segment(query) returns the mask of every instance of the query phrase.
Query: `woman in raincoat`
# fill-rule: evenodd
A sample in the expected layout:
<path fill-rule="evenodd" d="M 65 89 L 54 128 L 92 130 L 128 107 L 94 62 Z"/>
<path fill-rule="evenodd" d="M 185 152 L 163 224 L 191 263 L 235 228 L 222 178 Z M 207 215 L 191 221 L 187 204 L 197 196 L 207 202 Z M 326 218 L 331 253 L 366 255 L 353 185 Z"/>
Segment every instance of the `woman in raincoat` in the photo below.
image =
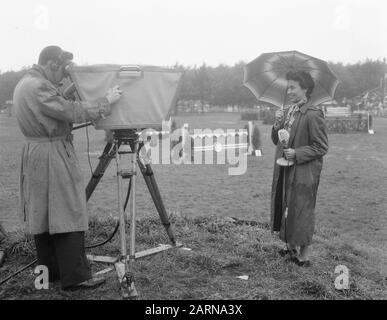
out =
<path fill-rule="evenodd" d="M 48 46 L 40 54 L 38 64 L 32 67 L 16 86 L 13 99 L 18 123 L 25 140 L 22 152 L 20 180 L 20 212 L 22 220 L 26 223 L 27 231 L 34 236 L 39 264 L 48 266 L 50 283 L 60 280 L 63 288 L 93 286 L 103 282 L 92 278 L 90 269 L 84 250 L 84 233 L 88 228 L 88 220 L 86 208 L 85 189 L 79 164 L 72 142 L 71 134 L 72 124 L 97 120 L 104 115 L 110 114 L 112 104 L 119 100 L 121 93 L 118 88 L 110 89 L 106 96 L 95 101 L 81 102 L 66 100 L 57 88 L 66 75 L 65 68 L 72 59 L 72 54 L 56 46 Z"/>
<path fill-rule="evenodd" d="M 293 262 L 300 266 L 309 266 L 310 262 L 308 257 L 314 231 L 315 221 L 315 208 L 317 192 L 323 163 L 323 156 L 328 152 L 328 143 L 327 132 L 323 112 L 308 102 L 314 87 L 314 82 L 310 74 L 304 71 L 287 73 L 288 87 L 288 94 L 293 105 L 284 112 L 280 109 L 277 113 L 271 136 L 273 143 L 277 146 L 276 150 L 273 177 L 271 199 L 271 228 L 273 232 L 280 232 L 280 239 L 287 243 L 287 249 L 279 250 L 282 256 L 289 254 Z M 279 129 L 286 129 L 290 135 L 288 145 L 285 149 L 279 141 L 278 134 Z M 294 161 L 294 166 L 282 167 L 275 163 L 277 159 L 285 155 L 288 160 Z M 288 209 L 285 217 L 285 203 Z M 286 182 L 285 188 L 283 187 L 284 177 Z M 285 196 L 283 199 L 283 190 L 285 190 Z"/>

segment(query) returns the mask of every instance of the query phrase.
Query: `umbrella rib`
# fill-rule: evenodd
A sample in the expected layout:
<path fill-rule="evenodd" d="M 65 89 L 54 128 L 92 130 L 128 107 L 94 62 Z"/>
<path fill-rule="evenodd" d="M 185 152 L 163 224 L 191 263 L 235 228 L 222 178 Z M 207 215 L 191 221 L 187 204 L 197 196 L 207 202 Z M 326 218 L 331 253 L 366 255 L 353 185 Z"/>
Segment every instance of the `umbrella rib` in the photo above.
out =
<path fill-rule="evenodd" d="M 282 67 L 288 67 L 289 65 L 285 59 L 285 62 L 279 61 L 272 62 L 270 63 L 272 66 L 277 64 L 278 65 Z"/>
<path fill-rule="evenodd" d="M 329 68 L 330 67 L 326 65 L 328 69 L 328 71 L 322 70 L 321 68 L 315 67 L 304 67 L 305 70 L 315 70 L 328 75 L 332 77 L 332 78 L 336 78 L 335 76 Z M 310 58 L 307 60 L 302 61 L 305 62 L 311 60 L 316 59 L 318 58 Z M 295 65 L 297 66 L 301 64 L 299 63 L 297 64 Z M 326 63 L 323 61 L 322 61 L 322 62 Z M 274 69 L 273 71 L 275 71 Z"/>
<path fill-rule="evenodd" d="M 265 92 L 269 89 L 274 82 L 278 80 L 278 77 L 272 81 L 263 92 L 260 96 L 260 99 L 263 95 L 264 97 Z"/>
<path fill-rule="evenodd" d="M 314 57 L 308 56 L 309 57 L 305 60 L 299 62 L 295 64 L 294 63 L 294 67 L 297 67 L 301 65 L 306 63 L 306 62 L 315 60 L 326 65 L 329 68 L 327 65 L 328 64 L 324 61 Z M 305 69 L 307 68 L 316 70 L 320 70 L 321 69 L 316 69 L 309 67 L 305 67 Z M 293 57 L 293 62 L 294 60 L 294 55 Z"/>
<path fill-rule="evenodd" d="M 254 74 L 259 74 L 272 71 L 277 72 L 278 72 L 278 69 L 285 68 L 289 66 L 287 65 L 286 65 L 280 62 L 270 63 L 271 69 L 265 70 L 261 72 L 257 73 Z M 274 66 L 274 64 L 276 64 L 279 66 Z"/>
<path fill-rule="evenodd" d="M 278 70 L 274 69 L 268 69 L 270 70 L 265 70 L 259 73 L 255 73 L 255 75 L 260 75 L 265 73 L 274 72 L 278 72 Z M 278 76 L 277 78 L 279 78 Z"/>
<path fill-rule="evenodd" d="M 287 60 L 283 57 L 277 53 L 276 52 L 276 56 L 278 56 L 281 60 L 285 61 L 283 63 L 284 66 L 289 66 L 289 64 Z"/>
<path fill-rule="evenodd" d="M 306 58 L 307 56 L 306 60 L 302 61 L 296 64 L 304 63 L 308 61 L 312 61 L 314 60 L 324 64 L 327 64 L 326 61 L 322 60 L 318 58 L 303 54 Z"/>
<path fill-rule="evenodd" d="M 312 67 L 304 67 L 305 70 L 315 70 L 328 75 L 334 78 L 336 78 L 335 77 L 330 70 L 330 72 L 322 70 L 323 69 L 316 67 L 318 68 Z M 260 73 L 263 73 L 273 71 L 278 71 L 275 69 L 269 69 L 271 70 L 266 70 Z M 282 66 L 287 67 L 289 66 L 282 63 L 278 62 L 276 63 Z M 302 63 L 307 62 L 305 61 L 312 60 L 312 58 L 311 58 L 307 59 L 309 60 L 304 60 Z M 299 64 L 295 64 L 295 66 L 299 66 L 301 63 L 297 63 Z"/>
<path fill-rule="evenodd" d="M 262 67 L 265 67 L 269 69 L 256 72 L 253 76 L 262 76 L 266 74 L 272 73 L 273 80 L 267 82 L 272 76 L 266 77 L 266 88 L 262 92 L 259 96 L 258 100 L 264 101 L 269 100 L 277 101 L 275 94 L 272 99 L 271 96 L 265 97 L 265 94 L 272 88 L 274 83 L 283 78 L 286 72 L 292 70 L 296 71 L 298 69 L 304 70 L 308 72 L 317 72 L 315 77 L 313 79 L 320 88 L 319 92 L 323 94 L 319 99 L 317 95 L 316 102 L 322 101 L 328 97 L 333 99 L 337 86 L 340 82 L 329 66 L 326 61 L 307 55 L 301 53 L 297 51 L 288 51 L 284 57 L 280 52 L 274 53 L 269 59 L 272 61 L 263 61 Z M 326 82 L 321 82 L 318 78 L 327 79 L 326 83 L 332 85 L 322 86 Z M 311 64 L 314 60 L 316 61 L 315 66 L 310 66 Z M 333 92 L 333 96 L 328 92 Z M 286 91 L 285 93 L 285 102 L 286 100 Z M 279 84 L 279 88 L 283 87 Z M 296 61 L 300 58 L 300 61 Z M 283 93 L 283 90 L 279 91 Z"/>
<path fill-rule="evenodd" d="M 323 71 L 319 69 L 314 68 L 309 70 L 316 70 L 329 76 L 333 78 L 334 78 L 335 81 L 337 81 L 339 80 L 332 75 L 332 74 L 325 71 Z M 278 76 L 266 87 L 269 88 L 273 82 L 277 81 L 280 77 Z M 314 81 L 319 83 L 320 87 L 325 88 L 322 85 L 320 81 L 319 81 L 315 78 L 313 78 Z M 271 69 L 272 70 L 267 70 L 260 73 L 259 75 L 273 71 L 276 71 Z M 266 89 L 262 95 L 268 90 Z"/>
<path fill-rule="evenodd" d="M 324 71 L 320 68 L 319 67 L 313 68 L 315 67 L 309 67 L 307 66 L 303 67 L 304 69 L 309 70 L 316 70 L 329 75 L 332 75 L 333 78 L 332 72 L 329 68 L 329 66 L 325 63 L 327 62 L 322 61 L 328 69 L 330 72 L 330 73 L 326 71 Z M 313 59 L 319 60 L 316 58 L 310 58 L 308 59 L 296 64 L 296 66 L 302 65 L 300 64 L 302 63 L 306 63 L 304 62 L 315 60 Z"/>
<path fill-rule="evenodd" d="M 308 59 L 299 62 L 294 65 L 296 66 L 300 66 L 298 65 L 303 64 L 307 62 L 307 61 L 311 61 L 313 59 L 311 58 L 306 58 Z"/>
<path fill-rule="evenodd" d="M 325 71 L 318 68 L 317 68 L 307 67 L 309 68 L 305 68 L 305 70 L 315 70 L 325 74 L 331 76 L 331 77 L 336 79 L 336 78 L 332 73 L 332 72 Z"/>
<path fill-rule="evenodd" d="M 294 63 L 296 51 L 293 51 L 292 62 L 291 66 L 295 67 L 294 66 Z"/>
<path fill-rule="evenodd" d="M 329 96 L 333 99 L 335 97 L 331 96 L 331 95 L 328 91 L 324 86 L 322 86 L 321 82 L 315 79 L 315 81 L 319 84 L 320 88 L 321 88 L 325 91 L 328 96 Z M 336 87 L 338 83 L 338 81 L 339 80 L 335 79 L 336 81 L 334 82 L 337 82 Z"/>
<path fill-rule="evenodd" d="M 314 68 L 310 67 L 308 68 L 304 68 L 309 71 L 310 70 L 315 70 L 321 72 L 319 73 L 323 73 L 333 78 L 335 78 L 335 76 L 330 72 L 322 70 L 318 68 Z M 273 68 L 271 69 L 265 70 L 259 73 L 256 73 L 256 75 L 259 75 L 270 72 L 277 72 L 278 70 Z"/>

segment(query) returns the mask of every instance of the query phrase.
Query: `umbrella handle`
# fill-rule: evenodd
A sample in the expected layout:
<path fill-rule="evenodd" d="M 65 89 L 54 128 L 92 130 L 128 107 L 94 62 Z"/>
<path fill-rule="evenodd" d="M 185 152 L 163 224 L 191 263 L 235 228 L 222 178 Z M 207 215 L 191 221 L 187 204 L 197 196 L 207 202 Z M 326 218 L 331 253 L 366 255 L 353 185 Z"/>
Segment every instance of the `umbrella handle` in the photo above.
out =
<path fill-rule="evenodd" d="M 284 109 L 284 108 L 286 101 L 287 94 L 287 90 L 286 88 L 286 92 L 284 96 L 284 100 L 282 105 L 281 108 L 282 112 Z"/>
<path fill-rule="evenodd" d="M 284 110 L 284 108 L 286 101 L 288 89 L 288 85 L 287 83 L 286 90 L 284 96 L 284 98 L 283 103 L 281 107 L 281 110 Z"/>

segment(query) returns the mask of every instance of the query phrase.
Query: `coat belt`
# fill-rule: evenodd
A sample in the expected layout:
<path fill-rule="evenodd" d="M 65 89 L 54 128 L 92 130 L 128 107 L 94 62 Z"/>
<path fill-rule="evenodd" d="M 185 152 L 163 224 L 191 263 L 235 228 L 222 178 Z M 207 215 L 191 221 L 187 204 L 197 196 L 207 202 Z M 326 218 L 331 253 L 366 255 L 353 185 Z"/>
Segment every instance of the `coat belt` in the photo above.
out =
<path fill-rule="evenodd" d="M 25 137 L 27 142 L 31 142 L 44 143 L 58 141 L 63 140 L 68 141 L 72 141 L 72 134 L 67 135 L 54 137 Z"/>

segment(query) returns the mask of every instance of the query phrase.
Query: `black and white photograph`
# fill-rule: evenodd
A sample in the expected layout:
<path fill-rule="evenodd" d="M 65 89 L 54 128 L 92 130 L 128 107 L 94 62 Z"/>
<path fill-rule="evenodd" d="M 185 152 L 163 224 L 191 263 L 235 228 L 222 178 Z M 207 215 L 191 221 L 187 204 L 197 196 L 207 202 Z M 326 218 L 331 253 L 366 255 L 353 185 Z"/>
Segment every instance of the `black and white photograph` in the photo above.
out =
<path fill-rule="evenodd" d="M 16 0 L 3 2 L 0 14 L 0 139 L 0 303 L 11 300 L 141 300 L 140 315 L 145 319 L 202 317 L 252 319 L 252 311 L 243 303 L 270 300 L 387 300 L 387 2 L 380 0 L 141 0 L 77 0 Z"/>

